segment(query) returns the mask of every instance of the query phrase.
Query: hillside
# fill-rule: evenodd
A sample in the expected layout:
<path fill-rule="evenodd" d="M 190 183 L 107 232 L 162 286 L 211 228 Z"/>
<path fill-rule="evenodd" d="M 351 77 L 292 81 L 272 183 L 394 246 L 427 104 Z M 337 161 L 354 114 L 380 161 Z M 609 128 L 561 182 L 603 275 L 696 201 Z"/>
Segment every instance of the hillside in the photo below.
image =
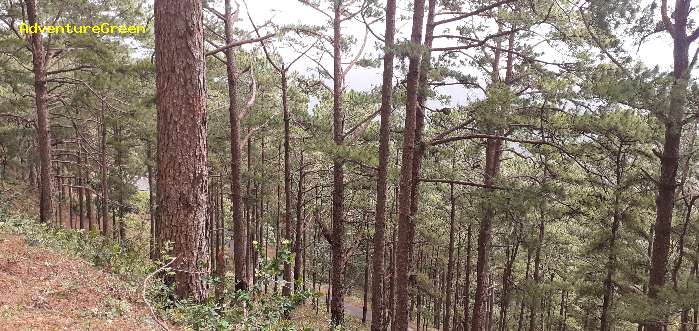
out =
<path fill-rule="evenodd" d="M 0 294 L 0 329 L 11 330 L 56 330 L 60 329 L 73 330 L 154 330 L 156 326 L 139 295 L 138 288 L 131 287 L 114 275 L 95 268 L 84 260 L 64 252 L 60 252 L 44 247 L 37 241 L 18 234 L 9 233 L 6 228 L 0 226 L 0 251 L 4 253 L 0 257 Z"/>

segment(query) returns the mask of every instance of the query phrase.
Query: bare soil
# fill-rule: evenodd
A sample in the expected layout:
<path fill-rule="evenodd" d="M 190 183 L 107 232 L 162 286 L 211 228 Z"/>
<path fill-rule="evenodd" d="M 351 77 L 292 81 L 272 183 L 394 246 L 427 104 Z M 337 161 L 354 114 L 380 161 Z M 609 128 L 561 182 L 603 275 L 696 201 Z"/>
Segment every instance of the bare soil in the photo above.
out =
<path fill-rule="evenodd" d="M 0 330 L 156 330 L 157 326 L 150 316 L 147 309 L 139 297 L 140 291 L 136 289 L 128 289 L 114 276 L 99 270 L 83 260 L 30 244 L 22 236 L 0 233 Z"/>

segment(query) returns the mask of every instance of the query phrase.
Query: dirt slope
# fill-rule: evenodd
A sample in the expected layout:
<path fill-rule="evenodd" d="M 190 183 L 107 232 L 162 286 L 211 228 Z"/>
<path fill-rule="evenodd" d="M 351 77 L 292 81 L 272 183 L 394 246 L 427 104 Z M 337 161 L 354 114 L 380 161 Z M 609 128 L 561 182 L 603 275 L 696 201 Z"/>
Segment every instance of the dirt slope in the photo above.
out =
<path fill-rule="evenodd" d="M 98 270 L 82 260 L 44 248 L 31 245 L 21 236 L 0 233 L 0 330 L 155 330 L 157 327 L 148 314 L 147 309 L 138 298 L 139 293 L 136 289 L 128 290 L 114 276 Z"/>

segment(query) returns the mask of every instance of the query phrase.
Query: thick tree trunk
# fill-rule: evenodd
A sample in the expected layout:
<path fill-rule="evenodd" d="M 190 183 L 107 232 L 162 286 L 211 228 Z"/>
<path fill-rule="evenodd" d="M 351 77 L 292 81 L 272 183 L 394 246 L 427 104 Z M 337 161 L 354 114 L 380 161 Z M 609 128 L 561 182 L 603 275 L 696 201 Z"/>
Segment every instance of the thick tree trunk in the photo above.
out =
<path fill-rule="evenodd" d="M 372 272 L 372 316 L 371 331 L 379 331 L 385 329 L 386 323 L 383 314 L 384 307 L 383 296 L 385 233 L 387 190 L 388 169 L 392 105 L 392 84 L 393 76 L 395 21 L 396 17 L 396 0 L 387 0 L 386 7 L 386 20 L 383 67 L 382 95 L 380 113 L 379 152 L 379 166 L 377 176 L 377 194 L 373 243 L 374 249 Z"/>
<path fill-rule="evenodd" d="M 410 258 L 412 247 L 412 231 L 414 231 L 414 221 L 411 217 L 411 199 L 413 183 L 413 165 L 415 149 L 416 122 L 418 103 L 418 92 L 422 54 L 415 51 L 409 55 L 409 66 L 407 78 L 407 91 L 406 112 L 403 141 L 403 151 L 400 175 L 398 235 L 396 263 L 396 297 L 395 320 L 392 326 L 393 331 L 399 331 L 407 330 L 409 320 L 408 309 L 408 275 L 410 267 Z M 415 45 L 421 45 L 424 13 L 425 0 L 414 0 L 411 43 Z"/>
<path fill-rule="evenodd" d="M 662 153 L 660 157 L 660 175 L 658 181 L 658 193 L 656 197 L 656 218 L 654 230 L 655 234 L 652 250 L 648 294 L 651 299 L 655 300 L 659 291 L 665 285 L 672 229 L 672 215 L 674 207 L 677 169 L 679 164 L 682 129 L 687 98 L 687 86 L 690 75 L 689 70 L 689 47 L 691 42 L 687 35 L 687 27 L 691 1 L 678 1 L 673 16 L 675 23 L 670 30 L 674 41 L 674 64 L 673 71 L 674 81 L 671 89 L 669 107 L 664 118 L 665 132 Z M 656 320 L 648 323 L 645 327 L 647 331 L 660 331 L 664 326 L 665 322 Z"/>
<path fill-rule="evenodd" d="M 476 286 L 474 300 L 472 330 L 479 330 L 486 326 L 490 327 L 492 315 L 492 304 L 488 303 L 489 297 L 491 301 L 493 293 L 488 293 L 488 284 L 492 282 L 489 263 L 491 251 L 492 233 L 492 223 L 495 216 L 495 207 L 491 201 L 485 201 L 484 216 L 480 224 L 478 239 L 476 274 Z M 486 142 L 484 183 L 488 192 L 492 192 L 495 181 L 499 175 L 502 151 L 503 140 L 499 139 L 488 138 Z M 514 33 L 509 35 L 508 56 L 506 62 L 506 72 L 504 83 L 508 84 L 511 80 L 513 65 Z M 501 83 L 500 71 L 501 49 L 497 48 L 494 52 L 494 57 L 492 65 L 492 71 L 491 84 L 497 84 Z M 499 132 L 490 132 L 495 135 Z"/>
<path fill-rule="evenodd" d="M 166 278 L 167 283 L 176 283 L 176 297 L 189 298 L 196 302 L 201 302 L 208 297 L 207 277 L 210 271 L 208 266 L 209 248 L 206 229 L 209 178 L 207 164 L 206 75 L 201 1 L 191 0 L 155 0 L 155 49 L 158 125 L 157 174 L 157 204 L 160 226 L 159 238 L 162 244 L 171 242 L 172 250 L 174 275 Z"/>
<path fill-rule="evenodd" d="M 472 330 L 480 330 L 485 327 L 487 320 L 487 315 L 488 285 L 490 276 L 489 259 L 490 259 L 492 235 L 492 222 L 495 215 L 494 207 L 488 201 L 486 204 L 484 217 L 480 224 L 478 238 L 476 273 L 476 284 L 474 300 L 473 317 L 471 323 Z M 492 187 L 495 179 L 498 176 L 499 170 L 502 140 L 492 139 L 488 139 L 486 143 L 486 167 L 484 179 L 485 185 L 489 187 L 487 190 L 492 191 Z"/>
<path fill-rule="evenodd" d="M 41 180 L 40 195 L 39 221 L 43 223 L 50 224 L 54 223 L 54 177 L 52 165 L 52 160 L 50 122 L 48 107 L 48 93 L 46 77 L 46 56 L 41 33 L 35 33 L 31 35 L 31 45 L 34 79 L 35 105 L 37 113 L 37 128 L 40 165 L 40 176 Z M 29 25 L 40 24 L 38 16 L 38 12 L 36 0 L 25 0 L 28 23 Z"/>

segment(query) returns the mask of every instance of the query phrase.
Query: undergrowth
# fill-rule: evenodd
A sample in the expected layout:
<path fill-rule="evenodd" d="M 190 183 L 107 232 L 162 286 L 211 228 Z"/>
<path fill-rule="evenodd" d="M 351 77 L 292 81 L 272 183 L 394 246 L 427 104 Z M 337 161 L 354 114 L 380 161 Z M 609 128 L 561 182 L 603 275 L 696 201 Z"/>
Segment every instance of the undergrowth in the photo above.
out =
<path fill-rule="evenodd" d="M 304 289 L 286 297 L 270 289 L 285 285 L 280 279 L 284 263 L 292 263 L 293 257 L 287 243 L 277 256 L 262 260 L 256 269 L 256 282 L 247 291 L 237 291 L 233 289 L 233 280 L 227 277 L 223 294 L 220 298 L 212 298 L 202 303 L 174 299 L 174 288 L 165 284 L 157 277 L 148 284 L 147 295 L 149 302 L 156 307 L 163 318 L 186 329 L 203 330 L 295 330 L 299 329 L 289 317 L 293 310 L 309 298 L 320 295 L 313 291 Z M 85 260 L 96 267 L 117 275 L 131 291 L 138 291 L 143 285 L 145 277 L 163 263 L 154 262 L 142 254 L 142 250 L 128 242 L 120 244 L 97 233 L 60 228 L 39 223 L 21 215 L 12 215 L 5 206 L 0 205 L 0 233 L 8 233 L 22 235 L 29 245 L 46 247 L 73 255 Z M 219 280 L 211 278 L 207 280 L 212 289 Z M 166 267 L 164 272 L 174 272 Z M 169 260 L 166 253 L 163 260 Z"/>

